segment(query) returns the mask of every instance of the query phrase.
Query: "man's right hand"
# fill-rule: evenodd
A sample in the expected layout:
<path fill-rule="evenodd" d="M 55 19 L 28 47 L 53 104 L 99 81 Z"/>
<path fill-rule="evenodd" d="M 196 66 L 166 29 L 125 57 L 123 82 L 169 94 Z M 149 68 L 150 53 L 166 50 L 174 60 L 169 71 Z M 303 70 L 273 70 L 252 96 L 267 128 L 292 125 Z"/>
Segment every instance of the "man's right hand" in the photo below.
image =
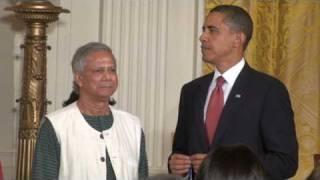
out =
<path fill-rule="evenodd" d="M 183 154 L 172 154 L 169 161 L 169 167 L 171 171 L 172 174 L 183 176 L 188 172 L 189 168 L 191 168 L 191 162 L 190 157 Z"/>

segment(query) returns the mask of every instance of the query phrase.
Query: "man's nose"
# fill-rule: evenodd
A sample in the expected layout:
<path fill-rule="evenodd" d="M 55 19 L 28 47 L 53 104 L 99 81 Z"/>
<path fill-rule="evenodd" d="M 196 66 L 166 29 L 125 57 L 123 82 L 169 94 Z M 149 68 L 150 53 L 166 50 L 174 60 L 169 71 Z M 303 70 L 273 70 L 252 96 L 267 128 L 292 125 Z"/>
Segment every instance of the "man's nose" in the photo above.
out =
<path fill-rule="evenodd" d="M 205 32 L 202 32 L 199 38 L 200 42 L 203 42 L 207 40 L 207 37 Z"/>
<path fill-rule="evenodd" d="M 103 79 L 107 80 L 111 79 L 111 74 L 113 73 L 106 71 L 103 73 Z"/>

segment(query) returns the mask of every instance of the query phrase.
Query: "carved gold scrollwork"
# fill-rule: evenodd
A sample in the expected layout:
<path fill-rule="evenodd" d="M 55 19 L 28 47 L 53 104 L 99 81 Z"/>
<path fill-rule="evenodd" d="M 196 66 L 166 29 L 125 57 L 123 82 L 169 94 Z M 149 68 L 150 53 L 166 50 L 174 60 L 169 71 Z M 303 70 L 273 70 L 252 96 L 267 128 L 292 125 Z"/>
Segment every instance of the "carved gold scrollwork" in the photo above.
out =
<path fill-rule="evenodd" d="M 37 137 L 37 130 L 35 129 L 28 129 L 24 130 L 21 130 L 19 133 L 19 139 L 36 139 Z"/>

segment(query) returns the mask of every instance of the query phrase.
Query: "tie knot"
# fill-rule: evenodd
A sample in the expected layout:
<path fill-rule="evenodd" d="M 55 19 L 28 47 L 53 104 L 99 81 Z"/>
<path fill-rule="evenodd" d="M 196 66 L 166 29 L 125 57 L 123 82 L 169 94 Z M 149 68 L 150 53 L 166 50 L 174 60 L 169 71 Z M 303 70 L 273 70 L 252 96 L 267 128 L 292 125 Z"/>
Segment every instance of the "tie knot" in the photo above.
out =
<path fill-rule="evenodd" d="M 222 85 L 223 85 L 225 81 L 223 77 L 221 76 L 219 76 L 216 81 L 216 86 L 218 87 L 222 87 Z"/>

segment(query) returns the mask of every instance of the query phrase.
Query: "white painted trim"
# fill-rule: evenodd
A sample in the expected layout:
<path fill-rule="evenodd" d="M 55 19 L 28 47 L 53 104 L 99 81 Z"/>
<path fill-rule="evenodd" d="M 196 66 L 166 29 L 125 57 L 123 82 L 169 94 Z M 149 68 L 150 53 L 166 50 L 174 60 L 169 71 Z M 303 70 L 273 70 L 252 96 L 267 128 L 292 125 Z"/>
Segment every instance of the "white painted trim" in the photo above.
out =
<path fill-rule="evenodd" d="M 196 4 L 197 10 L 197 15 L 196 38 L 196 43 L 195 52 L 196 50 L 195 56 L 195 71 L 194 78 L 199 77 L 203 75 L 202 68 L 203 63 L 202 58 L 201 50 L 200 48 L 201 44 L 199 40 L 200 34 L 201 36 L 203 23 L 205 16 L 205 4 L 204 0 L 199 0 L 197 6 Z"/>

